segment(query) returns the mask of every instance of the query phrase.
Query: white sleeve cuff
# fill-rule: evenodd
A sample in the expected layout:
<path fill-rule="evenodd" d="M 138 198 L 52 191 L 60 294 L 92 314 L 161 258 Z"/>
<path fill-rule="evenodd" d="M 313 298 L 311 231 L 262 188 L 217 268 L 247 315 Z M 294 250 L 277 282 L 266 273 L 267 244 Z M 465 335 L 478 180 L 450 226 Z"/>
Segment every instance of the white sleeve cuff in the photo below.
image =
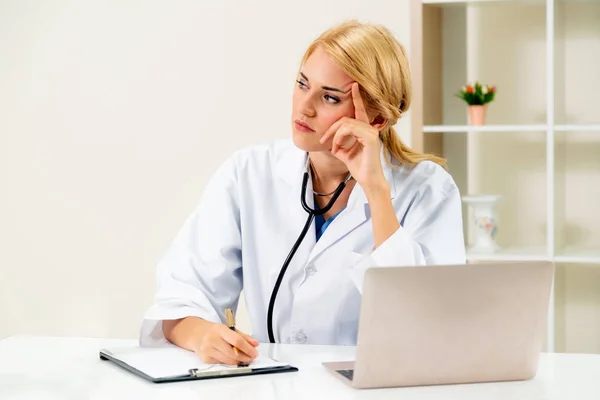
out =
<path fill-rule="evenodd" d="M 425 259 L 422 251 L 420 247 L 411 237 L 404 227 L 399 227 L 388 239 L 372 252 L 371 256 L 377 266 L 408 266 L 425 265 Z"/>
<path fill-rule="evenodd" d="M 163 345 L 168 342 L 163 333 L 162 324 L 163 320 L 173 320 L 193 316 L 212 322 L 218 323 L 221 322 L 219 317 L 214 311 L 201 309 L 197 307 L 182 306 L 181 304 L 155 304 L 149 309 L 144 317 L 140 331 L 139 342 L 140 346 L 147 347 L 155 347 Z"/>
<path fill-rule="evenodd" d="M 364 255 L 356 253 L 351 253 L 346 259 L 346 263 L 352 265 L 348 272 L 350 277 L 357 287 L 360 293 L 362 294 L 364 275 L 367 269 L 374 266 L 382 267 L 389 266 L 408 266 L 425 265 L 425 259 L 419 245 L 413 241 L 407 231 L 402 226 L 396 231 L 389 238 L 376 249 L 369 253 Z"/>

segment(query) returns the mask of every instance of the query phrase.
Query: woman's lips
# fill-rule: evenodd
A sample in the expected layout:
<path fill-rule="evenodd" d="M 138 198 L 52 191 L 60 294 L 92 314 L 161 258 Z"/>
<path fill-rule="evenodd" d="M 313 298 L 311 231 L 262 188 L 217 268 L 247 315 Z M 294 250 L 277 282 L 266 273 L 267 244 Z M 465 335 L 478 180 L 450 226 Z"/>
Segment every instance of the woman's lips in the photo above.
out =
<path fill-rule="evenodd" d="M 315 132 L 309 125 L 299 120 L 296 120 L 295 123 L 295 128 L 300 131 L 305 132 Z"/>

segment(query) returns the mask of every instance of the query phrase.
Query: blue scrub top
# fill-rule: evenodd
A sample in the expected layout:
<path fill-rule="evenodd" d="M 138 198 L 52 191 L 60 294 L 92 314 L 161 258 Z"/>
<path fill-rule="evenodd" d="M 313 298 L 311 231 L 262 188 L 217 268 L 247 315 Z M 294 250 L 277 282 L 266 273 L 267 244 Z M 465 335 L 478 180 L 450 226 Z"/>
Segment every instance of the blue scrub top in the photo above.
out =
<path fill-rule="evenodd" d="M 326 221 L 325 220 L 323 215 L 319 215 L 315 216 L 316 237 L 316 241 L 318 241 L 332 221 L 345 209 L 345 207 L 341 209 L 341 210 Z M 319 207 L 315 199 L 315 209 L 319 209 Z"/>

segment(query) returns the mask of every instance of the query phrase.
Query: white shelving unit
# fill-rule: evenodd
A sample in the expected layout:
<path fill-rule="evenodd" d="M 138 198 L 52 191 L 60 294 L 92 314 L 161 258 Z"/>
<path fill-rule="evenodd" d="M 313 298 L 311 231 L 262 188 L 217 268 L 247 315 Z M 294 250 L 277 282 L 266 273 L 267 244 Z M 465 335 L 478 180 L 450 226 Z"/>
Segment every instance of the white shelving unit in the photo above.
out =
<path fill-rule="evenodd" d="M 545 246 L 525 246 L 521 247 L 512 247 L 504 248 L 493 254 L 487 254 L 467 253 L 467 258 L 469 262 L 492 261 L 529 261 L 552 260 L 552 256 L 547 254 Z"/>
<path fill-rule="evenodd" d="M 480 126 L 458 125 L 429 125 L 423 127 L 423 132 L 428 133 L 456 133 L 479 132 L 543 132 L 547 131 L 547 125 L 486 125 Z"/>
<path fill-rule="evenodd" d="M 555 131 L 594 131 L 600 133 L 600 124 L 593 125 L 587 124 L 589 125 L 556 125 L 555 127 Z"/>
<path fill-rule="evenodd" d="M 441 154 L 448 160 L 450 170 L 463 194 L 502 194 L 498 240 L 502 249 L 493 255 L 468 254 L 469 262 L 553 260 L 558 266 L 550 306 L 546 351 L 600 352 L 600 207 L 596 206 L 600 198 L 600 114 L 597 97 L 600 90 L 600 0 L 424 0 L 415 2 L 416 17 L 411 49 L 418 102 L 414 105 L 413 141 L 425 151 Z M 488 120 L 485 126 L 468 126 L 466 104 L 454 96 L 462 85 L 476 81 L 498 85 L 496 100 L 488 106 Z M 469 243 L 470 210 L 465 207 L 465 232 Z"/>

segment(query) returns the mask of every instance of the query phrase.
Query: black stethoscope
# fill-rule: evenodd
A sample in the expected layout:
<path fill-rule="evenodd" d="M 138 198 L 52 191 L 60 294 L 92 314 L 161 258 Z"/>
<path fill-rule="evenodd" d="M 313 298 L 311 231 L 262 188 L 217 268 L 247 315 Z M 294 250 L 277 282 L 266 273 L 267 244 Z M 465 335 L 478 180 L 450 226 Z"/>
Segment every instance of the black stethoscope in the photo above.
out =
<path fill-rule="evenodd" d="M 327 194 L 321 194 L 313 191 L 314 194 L 320 196 L 327 196 L 333 194 L 333 196 L 323 209 L 313 209 L 308 206 L 306 202 L 306 190 L 308 182 L 310 169 L 310 161 L 308 158 L 306 165 L 306 170 L 303 177 L 301 197 L 301 202 L 303 209 L 309 214 L 303 229 L 288 255 L 282 266 L 271 295 L 268 309 L 267 324 L 269 339 L 270 343 L 275 343 L 273 328 L 273 311 L 276 297 L 284 275 L 294 255 L 309 229 L 315 216 L 322 215 L 329 211 L 337 199 L 341 194 L 351 177 L 350 173 L 345 180 L 339 184 L 335 191 Z"/>

